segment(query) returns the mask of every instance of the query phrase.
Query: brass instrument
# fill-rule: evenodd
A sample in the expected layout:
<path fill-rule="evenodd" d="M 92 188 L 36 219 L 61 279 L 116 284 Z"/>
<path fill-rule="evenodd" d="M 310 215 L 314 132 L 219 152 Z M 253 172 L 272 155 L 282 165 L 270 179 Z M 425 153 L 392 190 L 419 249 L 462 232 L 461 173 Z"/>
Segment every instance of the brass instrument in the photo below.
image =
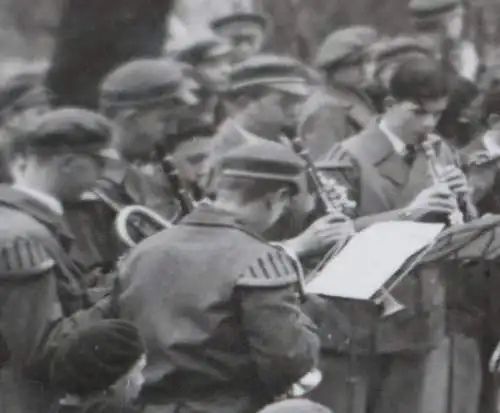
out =
<path fill-rule="evenodd" d="M 96 188 L 91 191 L 105 204 L 116 213 L 114 224 L 115 232 L 122 243 L 129 248 L 134 247 L 137 243 L 159 231 L 173 227 L 172 223 L 151 209 L 140 205 L 134 205 L 124 206 L 114 200 L 98 188 Z M 131 230 L 136 234 L 131 235 Z"/>
<path fill-rule="evenodd" d="M 450 225 L 458 225 L 476 218 L 479 216 L 478 212 L 469 194 L 457 197 L 457 208 L 450 216 Z M 430 174 L 434 182 L 438 183 L 442 181 L 441 177 L 443 172 L 444 165 L 441 164 L 435 150 L 433 143 L 433 134 L 421 144 L 427 159 Z"/>
<path fill-rule="evenodd" d="M 346 188 L 337 182 L 335 178 L 331 177 L 327 177 L 317 168 L 301 138 L 300 137 L 296 137 L 291 140 L 293 150 L 306 162 L 308 173 L 312 180 L 316 188 L 319 197 L 322 202 L 327 214 L 339 214 L 347 217 L 347 213 L 356 207 L 356 203 L 348 198 L 348 193 Z"/>

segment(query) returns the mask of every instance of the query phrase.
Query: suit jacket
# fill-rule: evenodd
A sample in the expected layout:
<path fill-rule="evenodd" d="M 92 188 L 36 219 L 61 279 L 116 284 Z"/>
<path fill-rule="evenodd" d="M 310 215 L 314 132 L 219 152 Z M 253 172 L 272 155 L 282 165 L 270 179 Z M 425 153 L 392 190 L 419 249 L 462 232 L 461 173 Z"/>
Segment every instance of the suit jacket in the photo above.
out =
<path fill-rule="evenodd" d="M 432 180 L 425 155 L 422 151 L 418 151 L 416 158 L 412 165 L 408 165 L 402 157 L 394 151 L 393 146 L 378 126 L 377 122 L 373 121 L 365 130 L 334 148 L 326 155 L 326 159 L 331 162 L 351 162 L 352 168 L 358 172 L 352 175 L 358 177 L 356 182 L 352 182 L 352 192 L 357 198 L 358 208 L 357 215 L 362 216 L 380 213 L 403 207 L 424 189 L 432 184 Z M 457 165 L 457 156 L 444 141 L 436 139 L 434 145 L 440 162 L 444 165 Z"/>
<path fill-rule="evenodd" d="M 75 239 L 71 254 L 74 259 L 81 263 L 82 267 L 88 270 L 97 267 L 101 267 L 105 269 L 113 268 L 118 258 L 124 251 L 124 247 L 116 235 L 114 224 L 116 212 L 99 199 L 95 198 L 65 204 L 65 217 L 69 227 L 74 235 Z M 103 175 L 97 184 L 98 188 L 118 205 L 123 206 L 135 204 L 146 206 L 170 220 L 177 215 L 179 208 L 177 201 L 169 191 L 165 183 L 160 180 L 165 178 L 158 173 L 154 176 L 146 176 L 124 161 L 108 158 Z"/>
<path fill-rule="evenodd" d="M 354 179 L 350 183 L 350 192 L 357 202 L 357 216 L 359 217 L 391 211 L 405 206 L 418 194 L 432 183 L 425 154 L 419 150 L 412 166 L 408 165 L 400 155 L 396 153 L 390 142 L 374 121 L 361 133 L 343 142 L 326 156 L 330 162 L 350 162 L 355 173 L 351 174 Z M 353 308 L 346 311 L 347 316 L 355 327 L 357 319 L 372 319 L 371 332 L 373 351 L 381 353 L 427 349 L 438 341 L 443 333 L 443 309 L 445 305 L 445 296 L 438 295 L 443 291 L 436 287 L 440 281 L 438 272 L 433 271 L 421 277 L 409 276 L 393 291 L 394 296 L 406 306 L 406 310 L 387 319 L 373 318 L 373 309 L 368 308 L 363 311 L 361 303 L 350 303 Z M 442 164 L 456 164 L 457 157 L 444 141 L 436 139 L 434 144 L 437 155 Z M 370 336 L 370 332 L 365 332 L 365 339 Z"/>

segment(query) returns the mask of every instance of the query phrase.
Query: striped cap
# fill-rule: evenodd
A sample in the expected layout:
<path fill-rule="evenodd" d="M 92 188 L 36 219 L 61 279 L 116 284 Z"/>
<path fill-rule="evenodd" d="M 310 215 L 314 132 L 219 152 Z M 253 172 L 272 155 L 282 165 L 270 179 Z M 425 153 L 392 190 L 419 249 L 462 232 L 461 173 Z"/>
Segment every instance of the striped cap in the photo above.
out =
<path fill-rule="evenodd" d="M 376 71 L 379 72 L 387 63 L 396 62 L 419 56 L 433 58 L 434 54 L 433 50 L 426 46 L 416 38 L 404 36 L 399 36 L 377 44 L 372 50 L 372 54 L 377 66 Z"/>
<path fill-rule="evenodd" d="M 240 12 L 216 18 L 212 20 L 210 24 L 211 28 L 215 31 L 217 31 L 231 25 L 236 24 L 252 24 L 260 26 L 265 29 L 268 23 L 266 18 L 262 15 L 257 13 L 245 12 Z"/>
<path fill-rule="evenodd" d="M 415 17 L 427 17 L 448 12 L 463 5 L 463 0 L 411 0 L 409 4 L 409 10 L 411 14 Z"/>
<path fill-rule="evenodd" d="M 378 34 L 376 30 L 369 26 L 353 26 L 347 28 L 334 31 L 327 37 L 319 48 L 315 60 L 315 66 L 319 68 L 326 69 L 346 64 L 361 62 L 367 49 L 378 40 Z"/>
<path fill-rule="evenodd" d="M 278 89 L 301 96 L 306 96 L 309 94 L 308 81 L 308 72 L 300 62 L 294 59 L 289 57 L 270 54 L 261 54 L 252 57 L 234 67 L 231 73 L 229 91 L 232 92 L 241 92 L 251 87 L 258 86 L 265 86 Z"/>
<path fill-rule="evenodd" d="M 224 39 L 212 33 L 205 33 L 194 38 L 187 44 L 176 52 L 176 58 L 180 61 L 195 66 L 209 60 L 229 55 L 232 51 L 230 44 Z"/>
<path fill-rule="evenodd" d="M 261 142 L 241 145 L 233 150 L 229 151 L 222 159 L 220 168 L 223 176 L 253 178 L 262 180 L 279 181 L 291 183 L 296 183 L 299 176 L 305 171 L 306 166 L 304 161 L 291 149 L 288 146 L 265 140 Z"/>
<path fill-rule="evenodd" d="M 30 277 L 44 274 L 55 266 L 55 262 L 51 257 L 45 247 L 35 240 L 25 237 L 17 237 L 12 239 L 0 240 L 0 279 L 4 279 Z"/>

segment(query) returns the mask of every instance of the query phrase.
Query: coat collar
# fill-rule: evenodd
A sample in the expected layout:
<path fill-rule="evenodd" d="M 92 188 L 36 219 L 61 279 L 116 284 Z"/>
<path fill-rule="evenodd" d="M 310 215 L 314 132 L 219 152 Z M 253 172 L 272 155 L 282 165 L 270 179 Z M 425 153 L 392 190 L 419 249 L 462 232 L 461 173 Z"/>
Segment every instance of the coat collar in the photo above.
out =
<path fill-rule="evenodd" d="M 209 203 L 201 203 L 195 210 L 180 221 L 179 224 L 183 225 L 205 227 L 222 227 L 236 229 L 242 231 L 255 238 L 264 241 L 264 239 L 251 229 L 249 225 L 245 223 L 240 219 L 228 212 L 215 207 Z"/>
<path fill-rule="evenodd" d="M 20 191 L 9 185 L 2 184 L 0 187 L 0 203 L 21 211 L 31 216 L 38 221 L 49 228 L 53 232 L 69 241 L 73 240 L 74 238 L 65 223 L 62 216 L 59 216 L 46 205 L 37 199 L 22 191 Z"/>
<path fill-rule="evenodd" d="M 389 140 L 382 131 L 378 124 L 378 118 L 371 122 L 367 128 L 360 134 L 351 139 L 352 141 L 346 141 L 349 150 L 356 154 L 362 154 L 360 158 L 360 162 L 366 162 L 377 168 L 380 174 L 396 185 L 404 185 L 407 181 L 410 168 L 401 156 L 395 152 L 394 148 Z"/>

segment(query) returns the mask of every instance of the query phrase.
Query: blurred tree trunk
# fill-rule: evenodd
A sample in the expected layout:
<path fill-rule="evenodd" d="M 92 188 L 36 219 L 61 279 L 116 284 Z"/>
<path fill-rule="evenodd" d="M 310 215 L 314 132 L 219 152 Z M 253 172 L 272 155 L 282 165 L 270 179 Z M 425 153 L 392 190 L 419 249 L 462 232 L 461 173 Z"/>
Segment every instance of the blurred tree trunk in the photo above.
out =
<path fill-rule="evenodd" d="M 56 106 L 81 106 L 91 108 L 98 107 L 98 85 L 105 75 L 119 65 L 134 58 L 147 57 L 158 57 L 162 55 L 166 32 L 167 15 L 171 12 L 174 0 L 66 0 L 56 36 L 56 43 L 51 65 L 46 82 L 48 88 L 54 95 Z"/>

